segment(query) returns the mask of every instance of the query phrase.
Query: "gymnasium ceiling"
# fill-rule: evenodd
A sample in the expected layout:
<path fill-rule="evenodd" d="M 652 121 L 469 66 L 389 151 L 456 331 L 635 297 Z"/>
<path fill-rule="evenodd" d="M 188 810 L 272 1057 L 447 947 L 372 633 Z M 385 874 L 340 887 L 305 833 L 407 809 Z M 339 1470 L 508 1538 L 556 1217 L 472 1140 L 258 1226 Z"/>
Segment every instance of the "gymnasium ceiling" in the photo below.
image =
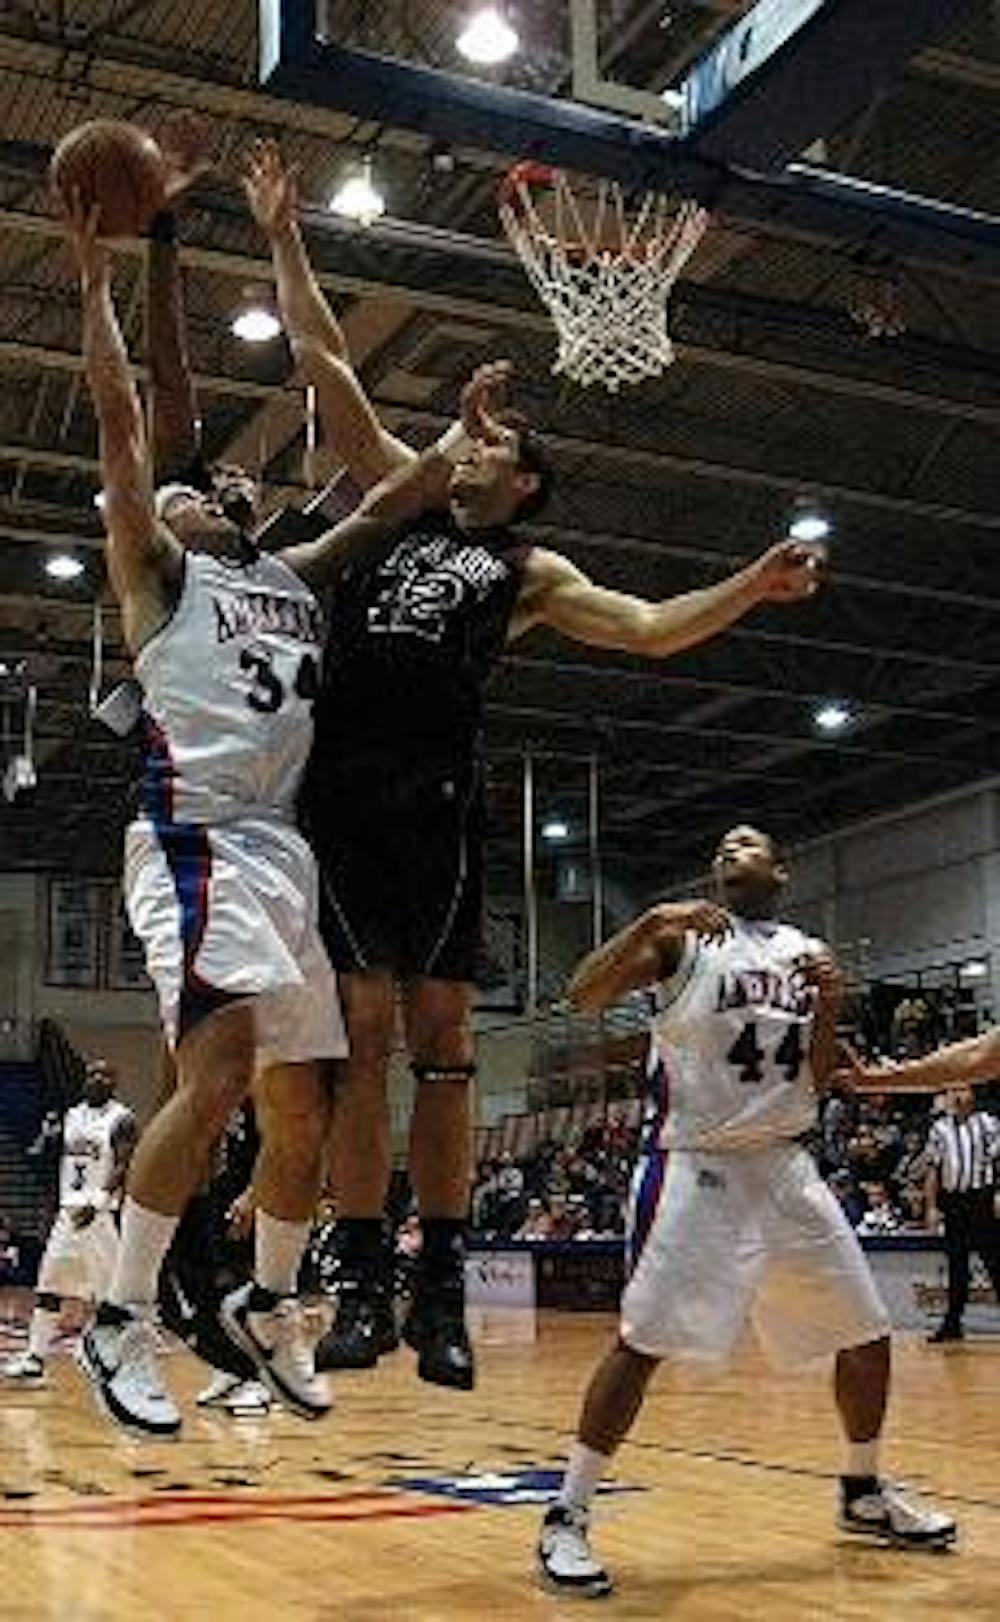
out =
<path fill-rule="evenodd" d="M 558 497 L 536 533 L 605 582 L 655 597 L 706 583 L 781 535 L 796 497 L 817 498 L 836 523 L 832 584 L 813 605 L 760 611 L 727 638 L 661 666 L 592 653 L 537 634 L 516 649 L 492 689 L 489 724 L 496 883 L 507 888 L 517 871 L 520 751 L 538 750 L 539 807 L 584 827 L 587 756 L 601 754 L 605 853 L 612 869 L 643 891 L 697 866 L 711 838 L 734 817 L 757 819 L 794 840 L 995 773 L 1000 722 L 1000 435 L 1000 287 L 961 275 L 900 268 L 897 280 L 906 333 L 872 339 L 852 315 L 885 276 L 857 250 L 731 228 L 719 221 L 674 299 L 673 326 L 683 358 L 663 379 L 614 400 L 553 381 L 547 320 L 514 264 L 455 255 L 407 230 L 313 229 L 309 239 L 368 386 L 396 429 L 423 443 L 451 416 L 458 382 L 478 360 L 505 353 L 517 363 L 518 401 L 550 437 L 560 473 Z M 241 148 L 254 134 L 274 134 L 301 168 L 304 199 L 321 206 L 359 150 L 373 150 L 394 217 L 495 240 L 494 158 L 459 152 L 452 173 L 437 172 L 418 138 L 262 96 L 254 88 L 254 0 L 180 7 L 174 0 L 7 0 L 0 18 L 0 658 L 39 684 L 39 789 L 0 811 L 1 865 L 114 872 L 135 763 L 133 751 L 86 719 L 90 606 L 102 583 L 94 424 L 78 369 L 79 313 L 74 277 L 49 212 L 43 177 L 50 146 L 74 123 L 99 114 L 156 121 L 182 105 L 205 114 L 220 168 L 184 215 L 188 313 L 209 451 L 263 464 L 274 502 L 304 495 L 300 398 L 282 342 L 251 350 L 227 330 L 246 289 L 266 282 L 267 264 L 234 184 Z M 976 0 L 951 33 L 917 55 L 893 91 L 826 143 L 828 164 L 850 174 L 1000 214 L 1000 6 Z M 720 0 L 607 4 L 606 67 L 668 83 L 742 7 Z M 407 6 L 335 6 L 349 39 L 383 46 L 389 18 L 429 61 L 450 67 L 458 6 L 418 0 Z M 565 81 L 565 42 L 548 6 L 525 0 L 520 26 L 535 48 L 510 82 L 556 91 Z M 136 357 L 142 359 L 140 259 L 121 254 L 117 293 Z M 827 697 L 847 700 L 856 721 L 836 740 L 817 734 L 812 711 Z M 69 547 L 87 560 L 82 581 L 59 586 L 41 572 L 45 552 Z M 112 674 L 121 653 L 110 621 Z"/>

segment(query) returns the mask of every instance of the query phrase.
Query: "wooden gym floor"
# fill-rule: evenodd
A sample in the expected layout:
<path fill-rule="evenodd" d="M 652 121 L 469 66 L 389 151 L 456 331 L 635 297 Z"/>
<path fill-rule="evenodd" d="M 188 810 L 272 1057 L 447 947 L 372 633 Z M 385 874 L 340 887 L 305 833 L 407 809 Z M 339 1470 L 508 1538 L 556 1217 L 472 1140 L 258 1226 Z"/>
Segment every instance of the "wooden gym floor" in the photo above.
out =
<path fill-rule="evenodd" d="M 316 1427 L 286 1417 L 240 1421 L 187 1408 L 184 1438 L 170 1445 L 131 1443 L 99 1419 L 69 1357 L 54 1357 L 47 1390 L 0 1389 L 0 1614 L 5 1622 L 470 1622 L 490 1618 L 554 1622 L 580 1615 L 580 1604 L 545 1595 L 532 1582 L 539 1484 L 530 1472 L 553 1467 L 563 1454 L 586 1377 L 613 1324 L 609 1318 L 547 1314 L 534 1344 L 485 1344 L 479 1388 L 471 1394 L 439 1392 L 416 1381 L 411 1353 L 401 1351 L 374 1372 L 340 1377 L 334 1416 Z M 900 1345 L 887 1460 L 892 1470 L 913 1485 L 931 1487 L 961 1519 L 961 1547 L 951 1555 L 906 1554 L 851 1543 L 831 1523 L 838 1436 L 825 1379 L 779 1380 L 749 1351 L 737 1366 L 707 1379 L 660 1377 L 633 1437 L 620 1452 L 615 1478 L 630 1490 L 600 1500 L 595 1539 L 619 1586 L 600 1611 L 610 1619 L 668 1618 L 672 1622 L 847 1622 L 870 1617 L 878 1622 L 995 1622 L 1000 1615 L 1000 1340 L 941 1351 L 909 1339 Z M 170 1384 L 189 1405 L 205 1374 L 186 1352 L 168 1358 Z"/>

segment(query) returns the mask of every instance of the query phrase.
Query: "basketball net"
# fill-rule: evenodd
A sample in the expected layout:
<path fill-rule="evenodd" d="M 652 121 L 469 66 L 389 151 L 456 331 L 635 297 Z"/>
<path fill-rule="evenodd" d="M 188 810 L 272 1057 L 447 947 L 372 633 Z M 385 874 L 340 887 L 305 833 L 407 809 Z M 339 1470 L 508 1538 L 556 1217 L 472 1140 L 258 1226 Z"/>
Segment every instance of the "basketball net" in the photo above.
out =
<path fill-rule="evenodd" d="M 592 197 L 578 197 L 566 172 L 526 161 L 510 171 L 500 189 L 499 208 L 501 222 L 528 276 L 554 319 L 559 345 L 553 371 L 586 386 L 600 384 L 611 392 L 662 373 L 676 359 L 667 321 L 667 296 L 705 232 L 710 217 L 697 203 L 685 202 L 679 207 L 653 192 L 630 204 L 617 181 L 600 180 Z"/>

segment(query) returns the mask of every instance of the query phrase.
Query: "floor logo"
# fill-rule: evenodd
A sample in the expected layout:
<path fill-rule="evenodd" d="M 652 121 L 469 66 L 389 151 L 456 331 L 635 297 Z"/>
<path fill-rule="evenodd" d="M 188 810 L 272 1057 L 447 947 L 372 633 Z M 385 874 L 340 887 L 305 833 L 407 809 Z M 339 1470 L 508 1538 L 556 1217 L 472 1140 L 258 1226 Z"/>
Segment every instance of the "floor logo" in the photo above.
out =
<path fill-rule="evenodd" d="M 564 1472 L 560 1469 L 532 1468 L 506 1471 L 486 1471 L 418 1478 L 393 1477 L 387 1484 L 397 1489 L 432 1497 L 441 1497 L 482 1506 L 503 1507 L 544 1504 L 552 1500 L 562 1482 Z M 600 1484 L 598 1491 L 601 1495 L 609 1495 L 639 1492 L 647 1489 L 615 1482 Z"/>

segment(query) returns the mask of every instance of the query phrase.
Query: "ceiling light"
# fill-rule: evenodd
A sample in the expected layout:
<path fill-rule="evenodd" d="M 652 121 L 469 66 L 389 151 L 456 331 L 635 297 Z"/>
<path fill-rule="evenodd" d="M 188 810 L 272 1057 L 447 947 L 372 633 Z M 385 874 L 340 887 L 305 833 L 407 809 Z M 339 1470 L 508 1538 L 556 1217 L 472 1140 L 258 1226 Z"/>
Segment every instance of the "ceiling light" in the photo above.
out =
<path fill-rule="evenodd" d="M 251 306 L 240 312 L 233 321 L 230 329 L 233 334 L 245 342 L 253 344 L 259 344 L 271 341 L 282 331 L 281 324 L 274 312 L 262 306 Z"/>
<path fill-rule="evenodd" d="M 832 522 L 823 514 L 811 509 L 800 509 L 789 521 L 787 533 L 789 538 L 798 542 L 809 543 L 827 540 L 832 532 Z"/>
<path fill-rule="evenodd" d="M 816 726 L 823 731 L 831 733 L 841 731 L 850 723 L 852 716 L 850 708 L 844 701 L 834 700 L 821 705 L 814 711 L 814 721 Z"/>
<path fill-rule="evenodd" d="M 557 818 L 552 818 L 545 821 L 542 827 L 542 838 L 550 842 L 561 842 L 569 838 L 570 831 L 569 826 L 564 820 Z"/>
<path fill-rule="evenodd" d="M 478 11 L 468 22 L 458 37 L 457 46 L 461 54 L 478 65 L 491 66 L 507 60 L 518 50 L 520 43 L 519 36 L 497 7 L 489 6 Z"/>
<path fill-rule="evenodd" d="M 79 578 L 84 573 L 84 565 L 79 559 L 67 554 L 54 554 L 47 559 L 45 565 L 45 571 L 51 578 L 61 581 L 71 581 Z"/>
<path fill-rule="evenodd" d="M 383 215 L 386 210 L 386 199 L 373 181 L 371 158 L 365 158 L 360 171 L 355 173 L 344 180 L 330 201 L 329 208 L 333 212 L 367 226 Z"/>
<path fill-rule="evenodd" d="M 964 979 L 982 979 L 987 977 L 989 972 L 988 965 L 984 960 L 970 960 L 961 966 L 960 973 Z"/>

